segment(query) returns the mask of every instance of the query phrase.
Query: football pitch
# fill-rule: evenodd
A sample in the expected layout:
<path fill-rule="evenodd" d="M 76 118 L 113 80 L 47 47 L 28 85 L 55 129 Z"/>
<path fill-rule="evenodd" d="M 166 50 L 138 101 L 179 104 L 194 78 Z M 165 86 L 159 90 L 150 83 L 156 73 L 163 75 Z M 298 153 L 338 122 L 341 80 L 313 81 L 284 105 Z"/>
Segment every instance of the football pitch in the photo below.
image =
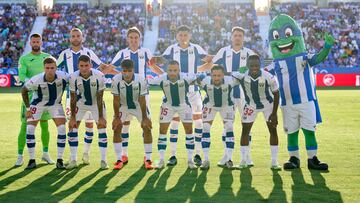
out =
<path fill-rule="evenodd" d="M 324 124 L 318 125 L 317 136 L 319 147 L 318 157 L 329 164 L 329 172 L 321 172 L 307 170 L 307 159 L 303 135 L 299 136 L 300 140 L 301 169 L 290 171 L 283 171 L 275 172 L 270 169 L 270 158 L 269 135 L 262 115 L 258 117 L 253 127 L 253 141 L 251 146 L 252 156 L 255 166 L 249 169 L 239 170 L 229 170 L 217 167 L 216 163 L 222 158 L 223 146 L 221 142 L 222 124 L 218 115 L 211 130 L 210 167 L 209 171 L 193 170 L 187 170 L 184 130 L 180 127 L 178 149 L 178 165 L 160 170 L 146 171 L 143 166 L 143 156 L 144 152 L 140 124 L 134 118 L 130 129 L 129 152 L 129 162 L 121 171 L 113 171 L 111 167 L 115 159 L 112 141 L 111 123 L 113 114 L 112 105 L 112 96 L 108 90 L 105 95 L 105 100 L 107 107 L 108 129 L 108 161 L 110 166 L 109 170 L 100 170 L 100 155 L 98 147 L 96 129 L 91 149 L 91 165 L 82 165 L 77 169 L 68 171 L 55 169 L 55 165 L 46 165 L 40 161 L 41 155 L 40 126 L 36 131 L 36 154 L 38 166 L 35 170 L 24 170 L 28 160 L 28 155 L 26 147 L 24 152 L 25 158 L 24 166 L 17 168 L 13 168 L 17 155 L 17 138 L 20 125 L 19 115 L 21 98 L 20 93 L 1 93 L 0 102 L 0 202 L 144 202 L 278 202 L 360 202 L 360 90 L 318 90 L 319 102 Z M 159 158 L 156 145 L 158 136 L 158 118 L 162 95 L 162 91 L 150 91 L 153 128 L 153 159 L 155 163 Z M 279 109 L 279 160 L 281 164 L 288 159 L 288 155 L 286 146 L 287 140 L 282 128 L 281 112 Z M 238 164 L 240 160 L 240 141 L 241 123 L 237 112 L 235 124 L 235 139 L 234 163 Z M 50 125 L 51 138 L 49 150 L 52 158 L 56 161 L 56 128 L 51 120 Z M 81 163 L 84 128 L 82 123 L 79 134 L 79 141 L 78 162 Z M 69 147 L 67 144 L 64 156 L 66 162 L 69 155 Z M 166 160 L 171 155 L 167 149 Z"/>

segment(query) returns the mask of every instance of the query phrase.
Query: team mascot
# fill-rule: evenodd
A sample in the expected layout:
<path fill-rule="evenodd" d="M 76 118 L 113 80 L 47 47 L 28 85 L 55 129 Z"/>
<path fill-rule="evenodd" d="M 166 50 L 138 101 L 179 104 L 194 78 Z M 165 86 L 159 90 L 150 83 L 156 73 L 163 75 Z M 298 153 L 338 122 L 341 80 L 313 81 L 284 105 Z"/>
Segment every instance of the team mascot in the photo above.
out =
<path fill-rule="evenodd" d="M 277 77 L 280 85 L 281 107 L 283 115 L 283 121 L 284 129 L 287 134 L 288 144 L 288 149 L 290 157 L 289 161 L 284 164 L 284 169 L 293 169 L 301 167 L 300 166 L 298 139 L 299 130 L 301 129 L 305 137 L 306 148 L 308 157 L 308 168 L 318 170 L 328 170 L 328 165 L 317 158 L 317 151 L 318 147 L 315 135 L 316 125 L 321 122 L 321 117 L 317 100 L 315 86 L 315 79 L 312 67 L 324 61 L 335 41 L 333 37 L 327 34 L 324 35 L 325 42 L 324 46 L 319 53 L 311 54 L 307 52 L 304 41 L 301 29 L 294 19 L 287 15 L 283 14 L 278 14 L 271 22 L 269 30 L 269 39 L 271 51 L 274 59 L 273 63 L 269 65 L 266 69 Z"/>

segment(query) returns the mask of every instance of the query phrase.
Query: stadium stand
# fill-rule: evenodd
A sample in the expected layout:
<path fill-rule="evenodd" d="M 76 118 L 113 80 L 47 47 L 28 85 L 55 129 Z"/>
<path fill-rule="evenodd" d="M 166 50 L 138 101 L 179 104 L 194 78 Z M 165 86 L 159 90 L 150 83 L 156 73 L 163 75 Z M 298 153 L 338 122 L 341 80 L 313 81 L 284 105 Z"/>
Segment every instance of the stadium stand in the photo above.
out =
<path fill-rule="evenodd" d="M 359 50 L 360 42 L 360 3 L 330 3 L 328 8 L 321 8 L 313 4 L 305 3 L 288 3 L 286 4 L 276 5 L 275 9 L 283 13 L 286 13 L 295 18 L 302 28 L 308 48 L 311 51 L 319 50 L 324 44 L 322 33 L 329 32 L 334 36 L 337 41 L 330 54 L 328 60 L 323 63 L 318 65 L 318 67 L 326 68 L 337 67 L 352 67 L 359 66 L 360 56 Z M 274 16 L 276 12 L 272 11 L 270 15 Z"/>
<path fill-rule="evenodd" d="M 171 44 L 175 43 L 175 31 L 176 27 L 183 24 L 191 27 L 192 29 L 193 42 L 199 44 L 211 54 L 215 54 L 220 48 L 230 44 L 231 30 L 232 26 L 241 26 L 246 29 L 245 42 L 245 46 L 258 52 L 265 58 L 267 57 L 267 53 L 263 46 L 263 41 L 259 33 L 259 24 L 258 24 L 255 10 L 252 4 L 245 3 L 241 4 L 226 3 L 215 7 L 207 6 L 203 4 L 191 4 L 186 5 L 182 4 L 178 4 L 164 5 L 160 15 L 159 35 L 158 44 L 158 52 L 161 53 Z"/>
<path fill-rule="evenodd" d="M 85 39 L 84 46 L 91 49 L 105 62 L 110 62 L 117 52 L 118 51 L 126 46 L 126 31 L 128 27 L 137 26 L 143 34 L 144 30 L 145 22 L 145 6 L 140 4 L 114 4 L 110 7 L 101 8 L 97 7 L 93 8 L 89 8 L 86 4 L 55 4 L 52 10 L 48 15 L 48 25 L 43 34 L 45 51 L 57 57 L 62 50 L 69 47 L 69 31 L 74 27 L 79 27 L 83 32 Z"/>
<path fill-rule="evenodd" d="M 0 4 L 0 68 L 9 68 L 17 65 L 18 59 L 21 55 L 30 32 L 33 24 L 37 15 L 37 11 L 35 7 L 36 6 L 24 4 Z"/>

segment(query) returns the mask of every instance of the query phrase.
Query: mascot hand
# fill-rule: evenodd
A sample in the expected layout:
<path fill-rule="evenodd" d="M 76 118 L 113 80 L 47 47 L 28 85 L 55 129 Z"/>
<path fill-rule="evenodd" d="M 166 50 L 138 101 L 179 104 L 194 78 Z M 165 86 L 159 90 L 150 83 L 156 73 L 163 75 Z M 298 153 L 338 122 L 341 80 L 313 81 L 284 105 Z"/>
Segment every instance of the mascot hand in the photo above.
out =
<path fill-rule="evenodd" d="M 331 35 L 327 33 L 326 33 L 324 37 L 325 42 L 325 46 L 326 48 L 330 48 L 334 45 L 335 41 L 334 37 Z"/>

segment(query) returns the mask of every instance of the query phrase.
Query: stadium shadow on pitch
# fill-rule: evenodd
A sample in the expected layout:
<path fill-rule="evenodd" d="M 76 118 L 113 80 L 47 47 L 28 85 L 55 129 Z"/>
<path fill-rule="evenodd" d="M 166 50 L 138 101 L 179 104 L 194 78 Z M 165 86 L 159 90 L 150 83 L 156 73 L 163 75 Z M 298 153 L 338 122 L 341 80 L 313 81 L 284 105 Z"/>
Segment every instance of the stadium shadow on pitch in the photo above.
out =
<path fill-rule="evenodd" d="M 225 200 L 227 201 L 225 202 L 235 202 L 242 201 L 237 198 L 234 196 L 232 185 L 234 181 L 233 174 L 233 170 L 228 170 L 230 169 L 223 168 L 221 173 L 219 177 L 219 180 L 220 184 L 218 190 L 211 198 L 211 202 L 221 202 Z"/>
<path fill-rule="evenodd" d="M 166 186 L 167 180 L 170 176 L 171 172 L 173 169 L 173 167 L 167 167 L 166 170 L 157 170 L 149 177 L 144 187 L 139 192 L 135 198 L 135 202 L 152 202 L 161 201 L 166 198 Z M 155 184 L 157 180 L 157 184 L 155 186 Z M 163 174 L 160 173 L 164 171 Z"/>
<path fill-rule="evenodd" d="M 244 168 L 246 169 L 241 169 L 240 176 L 240 184 L 241 182 L 240 188 L 235 198 L 236 198 L 237 201 L 254 202 L 256 202 L 265 201 L 265 200 L 257 190 L 253 187 L 252 186 L 252 176 L 251 169 L 249 168 Z"/>
<path fill-rule="evenodd" d="M 331 189 L 326 185 L 326 181 L 323 176 L 322 172 L 314 170 L 310 170 L 311 175 L 314 185 L 306 183 L 301 169 L 291 171 L 291 176 L 293 180 L 292 191 L 292 202 L 343 202 L 340 192 Z"/>
<path fill-rule="evenodd" d="M 52 194 L 59 189 L 76 175 L 81 168 L 81 165 L 78 169 L 69 171 L 64 170 L 60 170 L 55 168 L 46 174 L 43 175 L 39 178 L 35 180 L 25 187 L 4 194 L 0 196 L 1 202 L 29 202 L 44 199 L 42 200 L 51 198 Z M 24 177 L 24 175 L 16 177 L 19 178 Z M 27 174 L 31 172 L 24 171 Z M 35 195 L 29 195 L 33 193 Z"/>
<path fill-rule="evenodd" d="M 139 182 L 141 182 L 148 171 L 142 165 L 139 169 L 130 176 L 127 176 L 127 174 L 122 174 L 126 177 L 129 177 L 122 184 L 118 186 L 113 190 L 104 195 L 98 197 L 102 198 L 98 200 L 101 202 L 113 202 L 118 201 L 124 196 L 128 193 L 132 191 Z M 97 199 L 92 198 L 93 203 Z M 93 194 L 97 194 L 95 190 Z"/>
<path fill-rule="evenodd" d="M 75 200 L 74 198 L 74 202 L 104 202 L 104 200 L 107 200 L 104 196 L 108 184 L 111 179 L 118 174 L 119 170 L 113 170 L 104 175 L 100 178 L 91 186 L 80 194 Z M 102 171 L 105 172 L 104 170 L 98 169 L 97 171 L 81 180 L 78 184 L 76 184 L 72 190 L 76 190 L 76 188 L 78 188 L 86 184 L 93 178 Z M 99 201 L 95 201 L 94 197 L 99 197 Z"/>
<path fill-rule="evenodd" d="M 272 171 L 273 175 L 273 181 L 274 185 L 272 190 L 267 200 L 270 202 L 286 202 L 286 193 L 283 188 L 283 182 L 281 177 L 279 173 L 279 171 L 275 170 Z"/>
<path fill-rule="evenodd" d="M 21 166 L 22 167 L 16 167 L 14 166 L 1 172 L 0 173 L 0 177 L 4 175 L 12 170 L 19 169 L 20 171 L 19 173 L 15 174 L 4 179 L 0 181 L 0 190 L 4 189 L 5 186 L 9 185 L 15 181 L 24 177 L 34 171 L 44 166 L 48 165 L 49 164 L 42 163 L 41 164 L 37 164 L 37 168 L 35 169 L 30 170 L 26 170 L 25 168 Z"/>

